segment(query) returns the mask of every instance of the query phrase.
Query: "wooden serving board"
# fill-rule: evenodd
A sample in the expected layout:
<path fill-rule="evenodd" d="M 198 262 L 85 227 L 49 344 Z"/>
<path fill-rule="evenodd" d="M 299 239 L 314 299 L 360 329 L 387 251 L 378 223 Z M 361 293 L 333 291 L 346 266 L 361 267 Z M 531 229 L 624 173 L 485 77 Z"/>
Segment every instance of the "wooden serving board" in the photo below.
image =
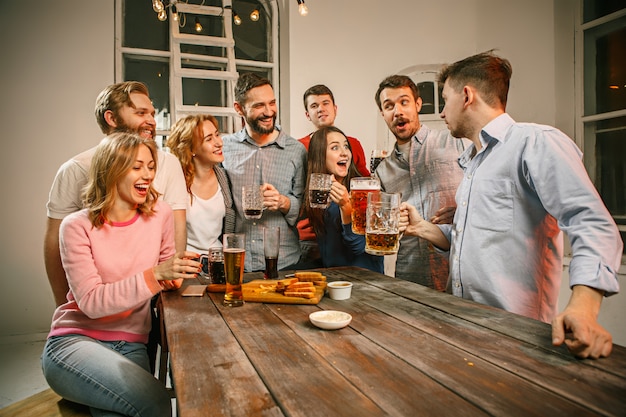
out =
<path fill-rule="evenodd" d="M 275 285 L 278 280 L 254 280 L 243 284 L 243 297 L 246 302 L 278 303 L 285 304 L 306 304 L 313 305 L 318 304 L 323 297 L 325 289 L 319 286 L 315 286 L 315 297 L 309 299 L 298 297 L 289 297 L 282 294 L 271 291 L 270 293 L 267 290 L 261 289 L 261 285 Z"/>

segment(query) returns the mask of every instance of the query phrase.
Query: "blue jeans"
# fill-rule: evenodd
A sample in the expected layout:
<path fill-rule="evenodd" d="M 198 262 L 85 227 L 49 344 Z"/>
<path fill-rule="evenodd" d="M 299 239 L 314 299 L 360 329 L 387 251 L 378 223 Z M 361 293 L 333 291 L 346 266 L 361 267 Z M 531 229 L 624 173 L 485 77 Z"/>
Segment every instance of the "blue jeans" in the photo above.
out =
<path fill-rule="evenodd" d="M 146 348 L 143 343 L 130 343 L 122 341 L 105 342 L 79 335 L 51 337 L 47 340 L 42 357 L 42 365 L 43 373 L 50 387 L 58 394 L 68 400 L 89 406 L 93 416 L 122 416 L 171 417 L 172 413 L 170 396 L 163 384 L 151 374 Z"/>

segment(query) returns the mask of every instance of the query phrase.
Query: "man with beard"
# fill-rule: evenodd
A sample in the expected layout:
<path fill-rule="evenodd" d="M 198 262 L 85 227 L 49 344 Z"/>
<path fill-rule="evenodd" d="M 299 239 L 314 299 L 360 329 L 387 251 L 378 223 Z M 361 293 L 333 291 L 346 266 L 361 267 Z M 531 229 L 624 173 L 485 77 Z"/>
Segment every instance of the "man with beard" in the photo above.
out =
<path fill-rule="evenodd" d="M 223 137 L 223 151 L 225 158 L 223 165 L 231 182 L 233 196 L 237 214 L 236 231 L 246 235 L 245 271 L 262 271 L 265 267 L 263 244 L 263 227 L 275 226 L 281 229 L 281 240 L 278 261 L 278 269 L 288 269 L 297 263 L 300 257 L 300 247 L 296 226 L 306 181 L 306 150 L 302 144 L 282 131 L 276 123 L 277 107 L 273 89 L 269 80 L 252 73 L 248 73 L 240 75 L 235 88 L 235 98 L 234 109 L 245 119 L 245 126 L 241 131 Z M 244 219 L 242 204 L 242 186 L 258 185 L 262 188 L 264 212 L 259 220 Z"/>
<path fill-rule="evenodd" d="M 375 96 L 376 103 L 387 125 L 396 138 L 396 143 L 392 152 L 377 167 L 375 174 L 380 180 L 382 190 L 391 193 L 401 193 L 403 202 L 407 202 L 416 207 L 421 215 L 435 223 L 451 223 L 455 209 L 455 194 L 462 177 L 462 171 L 457 161 L 460 154 L 470 142 L 466 140 L 457 140 L 447 131 L 434 131 L 419 123 L 419 114 L 422 104 L 417 86 L 409 77 L 401 75 L 392 75 L 382 81 Z M 440 291 L 445 291 L 448 277 L 448 260 L 446 254 L 435 250 L 426 240 L 411 236 L 406 236 L 401 239 L 396 264 L 395 277 L 421 284 Z"/>
<path fill-rule="evenodd" d="M 44 262 L 57 307 L 67 302 L 68 284 L 61 262 L 59 244 L 59 229 L 62 219 L 72 213 L 82 209 L 82 191 L 87 182 L 91 160 L 96 148 L 94 147 L 66 161 L 59 169 L 50 191 L 47 212 L 48 217 L 44 241 Z M 155 138 L 156 133 L 155 110 L 150 100 L 147 87 L 142 83 L 133 80 L 107 86 L 96 99 L 95 114 L 98 124 L 105 135 L 118 131 L 126 131 L 136 133 L 145 138 Z M 175 156 L 159 150 L 156 176 L 153 183 L 156 190 L 162 194 L 162 198 L 172 207 L 175 224 L 175 243 L 177 253 L 186 249 L 186 213 L 187 195 L 185 181 L 180 163 Z M 162 281 L 165 290 L 179 287 L 182 281 Z"/>

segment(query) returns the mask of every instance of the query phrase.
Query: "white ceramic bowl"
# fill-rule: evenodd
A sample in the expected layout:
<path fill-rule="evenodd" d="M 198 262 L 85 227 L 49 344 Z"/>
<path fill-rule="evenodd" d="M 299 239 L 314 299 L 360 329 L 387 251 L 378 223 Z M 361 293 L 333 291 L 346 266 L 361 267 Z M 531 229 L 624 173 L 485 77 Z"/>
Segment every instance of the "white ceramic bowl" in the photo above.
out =
<path fill-rule="evenodd" d="M 352 318 L 350 314 L 343 312 L 339 311 L 327 310 L 319 311 L 310 314 L 309 318 L 312 324 L 322 329 L 333 330 L 342 328 L 346 326 L 351 322 Z"/>
<path fill-rule="evenodd" d="M 345 300 L 350 298 L 353 284 L 347 281 L 335 281 L 333 282 L 328 282 L 327 286 L 330 298 L 334 300 Z"/>

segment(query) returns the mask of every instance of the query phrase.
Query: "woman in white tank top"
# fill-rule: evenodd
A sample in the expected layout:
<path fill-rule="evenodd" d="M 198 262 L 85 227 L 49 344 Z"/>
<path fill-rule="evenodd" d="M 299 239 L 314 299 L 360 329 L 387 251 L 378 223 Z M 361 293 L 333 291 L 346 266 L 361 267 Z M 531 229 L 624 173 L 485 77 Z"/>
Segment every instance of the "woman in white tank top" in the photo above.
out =
<path fill-rule="evenodd" d="M 210 247 L 221 247 L 221 234 L 234 231 L 235 221 L 235 215 L 230 188 L 227 177 L 221 165 L 224 159 L 222 151 L 222 142 L 217 119 L 210 115 L 195 115 L 182 118 L 176 122 L 168 139 L 167 144 L 173 154 L 180 160 L 183 170 L 189 195 L 186 217 L 187 221 L 187 250 L 205 254 Z"/>

